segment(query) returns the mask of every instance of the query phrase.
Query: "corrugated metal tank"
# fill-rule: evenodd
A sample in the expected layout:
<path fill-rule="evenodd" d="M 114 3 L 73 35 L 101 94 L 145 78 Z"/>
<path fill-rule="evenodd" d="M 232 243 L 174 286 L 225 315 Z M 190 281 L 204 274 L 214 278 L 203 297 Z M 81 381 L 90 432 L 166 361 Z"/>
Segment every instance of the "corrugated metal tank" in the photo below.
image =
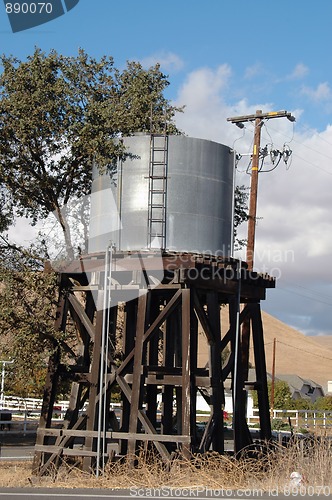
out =
<path fill-rule="evenodd" d="M 119 251 L 136 251 L 144 249 L 161 248 L 169 251 L 206 253 L 228 256 L 232 255 L 233 229 L 234 156 L 229 147 L 215 142 L 183 136 L 168 136 L 166 147 L 164 137 L 151 139 L 150 135 L 136 135 L 122 139 L 131 156 L 124 161 L 119 161 L 112 173 L 100 175 L 98 169 L 94 167 L 91 203 L 89 253 L 104 251 L 111 241 Z M 155 220 L 152 232 L 159 233 L 161 237 L 155 237 L 151 232 L 151 219 Z M 166 176 L 161 172 L 166 168 Z M 162 158 L 165 153 L 166 163 Z M 161 193 L 165 190 L 165 196 Z"/>

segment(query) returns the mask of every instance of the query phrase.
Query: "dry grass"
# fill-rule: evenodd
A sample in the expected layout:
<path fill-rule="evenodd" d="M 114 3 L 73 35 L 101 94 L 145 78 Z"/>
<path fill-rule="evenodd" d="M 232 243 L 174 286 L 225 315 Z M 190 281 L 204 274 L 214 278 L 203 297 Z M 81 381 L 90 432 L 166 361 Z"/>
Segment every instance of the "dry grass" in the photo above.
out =
<path fill-rule="evenodd" d="M 288 485 L 291 472 L 298 471 L 305 477 L 306 483 L 312 487 L 332 487 L 332 440 L 311 441 L 308 446 L 303 446 L 303 442 L 295 441 L 287 449 L 278 445 L 272 450 L 266 450 L 262 453 L 257 453 L 254 459 L 249 449 L 239 460 L 233 457 L 212 453 L 196 456 L 191 462 L 176 457 L 168 465 L 164 463 L 150 451 L 144 450 L 135 458 L 136 464 L 132 468 L 132 460 L 127 459 L 126 462 L 114 462 L 107 465 L 104 474 L 98 478 L 94 475 L 82 472 L 79 467 L 64 462 L 59 469 L 45 477 L 32 477 L 31 472 L 31 463 L 2 464 L 0 474 L 0 486 L 5 487 L 41 486 L 45 487 L 88 488 L 159 488 L 164 487 L 175 488 L 202 487 L 214 489 L 261 489 L 266 490 L 281 489 Z"/>

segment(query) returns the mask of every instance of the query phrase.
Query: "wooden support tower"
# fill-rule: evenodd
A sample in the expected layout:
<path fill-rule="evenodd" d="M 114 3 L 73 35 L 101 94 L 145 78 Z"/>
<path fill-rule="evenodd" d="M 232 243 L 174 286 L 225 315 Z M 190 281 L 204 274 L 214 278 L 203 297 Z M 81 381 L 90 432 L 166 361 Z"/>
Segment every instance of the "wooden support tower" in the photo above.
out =
<path fill-rule="evenodd" d="M 100 473 L 107 461 L 123 456 L 134 456 L 142 445 L 153 446 L 165 461 L 170 460 L 174 451 L 189 459 L 193 453 L 211 450 L 224 454 L 225 434 L 223 416 L 225 385 L 230 378 L 233 395 L 233 436 L 235 454 L 252 443 L 246 420 L 247 366 L 242 365 L 241 340 L 241 325 L 245 319 L 250 323 L 256 379 L 251 385 L 258 393 L 261 440 L 270 440 L 271 433 L 260 303 L 265 297 L 266 289 L 276 286 L 273 279 L 247 270 L 246 265 L 236 260 L 191 254 L 118 253 L 111 251 L 111 259 L 104 255 L 91 255 L 65 266 L 59 275 L 60 293 L 56 327 L 69 336 L 50 357 L 42 410 L 36 441 L 34 461 L 34 473 L 42 474 L 59 465 L 62 459 L 71 457 L 81 463 L 84 470 Z M 62 424 L 52 421 L 53 407 L 63 381 L 71 386 L 69 406 Z M 198 392 L 203 395 L 212 410 L 203 433 L 196 422 L 196 399 Z M 198 365 L 198 342 L 201 334 L 208 347 L 209 358 L 204 366 Z M 229 307 L 229 323 L 226 328 L 221 323 L 221 307 Z M 117 414 L 113 408 L 114 399 L 122 401 Z M 222 363 L 222 355 L 226 348 L 229 354 L 227 362 Z M 73 341 L 73 326 L 77 337 Z"/>

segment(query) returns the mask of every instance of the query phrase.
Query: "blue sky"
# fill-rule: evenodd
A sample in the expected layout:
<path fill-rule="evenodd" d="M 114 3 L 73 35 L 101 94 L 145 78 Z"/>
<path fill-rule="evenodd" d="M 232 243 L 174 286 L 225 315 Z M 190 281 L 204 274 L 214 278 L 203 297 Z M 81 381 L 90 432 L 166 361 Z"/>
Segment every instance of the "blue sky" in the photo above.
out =
<path fill-rule="evenodd" d="M 331 266 L 332 244 L 331 201 L 332 159 L 332 67 L 330 63 L 332 2 L 324 0 L 314 3 L 307 0 L 281 0 L 270 2 L 259 0 L 170 0 L 166 2 L 128 0 L 124 2 L 109 0 L 80 0 L 79 4 L 65 15 L 40 27 L 12 34 L 4 8 L 0 17 L 0 32 L 1 52 L 23 59 L 37 46 L 48 52 L 51 48 L 67 55 L 75 55 L 81 46 L 93 57 L 113 55 L 116 67 L 123 67 L 127 60 L 137 60 L 148 66 L 158 61 L 171 82 L 166 95 L 178 105 L 186 105 L 186 112 L 178 117 L 178 125 L 189 135 L 218 141 L 234 147 L 243 157 L 237 168 L 237 182 L 249 184 L 251 178 L 245 173 L 252 144 L 253 130 L 250 124 L 242 131 L 226 121 L 227 116 L 284 109 L 291 111 L 296 117 L 295 126 L 283 118 L 266 122 L 262 130 L 262 145 L 271 144 L 280 149 L 287 143 L 293 152 L 291 164 L 286 169 L 284 164 L 269 174 L 260 175 L 259 188 L 256 269 L 273 270 L 279 279 L 277 290 L 268 292 L 268 298 L 263 305 L 264 309 L 289 324 L 308 334 L 332 334 L 332 275 Z"/>

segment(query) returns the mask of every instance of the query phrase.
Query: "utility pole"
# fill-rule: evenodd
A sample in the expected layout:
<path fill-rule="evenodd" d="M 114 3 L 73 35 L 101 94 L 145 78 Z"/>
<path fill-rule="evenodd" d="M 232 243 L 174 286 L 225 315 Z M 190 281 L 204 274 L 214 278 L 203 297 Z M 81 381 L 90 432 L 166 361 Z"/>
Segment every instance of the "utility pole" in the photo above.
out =
<path fill-rule="evenodd" d="M 228 118 L 226 120 L 235 124 L 242 129 L 245 122 L 255 122 L 253 150 L 252 154 L 251 177 L 251 181 L 249 203 L 248 226 L 247 246 L 246 259 L 249 271 L 253 271 L 254 261 L 255 237 L 257 206 L 258 181 L 261 132 L 261 128 L 265 120 L 276 118 L 285 117 L 294 123 L 295 117 L 286 111 L 280 111 L 264 113 L 258 109 L 255 114 Z M 248 379 L 249 369 L 250 329 L 250 320 L 245 318 L 242 325 L 240 345 L 241 355 L 241 369 L 239 374 L 237 375 L 241 380 L 243 386 Z M 242 403 L 241 401 L 243 415 L 246 415 L 246 407 L 247 403 L 246 398 L 245 391 L 243 391 Z"/>
<path fill-rule="evenodd" d="M 276 351 L 276 338 L 274 338 L 273 345 L 272 365 L 272 371 L 271 390 L 271 418 L 273 418 L 274 406 L 275 386 L 275 371 Z"/>
<path fill-rule="evenodd" d="M 234 123 L 240 128 L 244 128 L 244 122 L 255 122 L 254 139 L 252 158 L 250 195 L 249 203 L 248 226 L 247 246 L 246 259 L 249 271 L 253 270 L 254 260 L 255 236 L 257 205 L 258 181 L 260 148 L 261 130 L 264 120 L 266 120 L 274 118 L 285 117 L 294 122 L 296 118 L 286 111 L 280 111 L 264 113 L 260 110 L 257 110 L 255 115 L 250 115 L 227 118 L 227 121 Z"/>

